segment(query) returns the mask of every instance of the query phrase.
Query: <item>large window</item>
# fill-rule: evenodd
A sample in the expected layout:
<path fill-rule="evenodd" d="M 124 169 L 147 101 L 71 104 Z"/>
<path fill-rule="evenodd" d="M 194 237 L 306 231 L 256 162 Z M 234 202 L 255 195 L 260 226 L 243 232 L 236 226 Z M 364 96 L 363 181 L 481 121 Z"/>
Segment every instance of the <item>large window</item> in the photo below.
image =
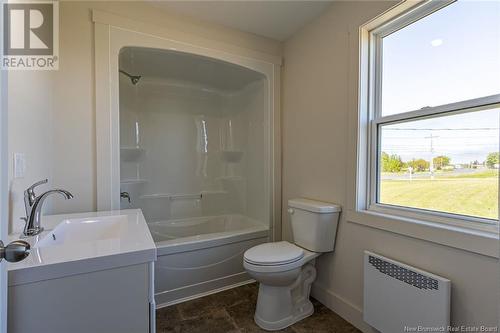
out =
<path fill-rule="evenodd" d="M 370 32 L 369 71 L 369 146 L 368 208 L 440 220 L 459 220 L 496 225 L 498 218 L 500 91 L 500 1 L 458 1 L 453 2 L 428 2 L 375 29 Z"/>

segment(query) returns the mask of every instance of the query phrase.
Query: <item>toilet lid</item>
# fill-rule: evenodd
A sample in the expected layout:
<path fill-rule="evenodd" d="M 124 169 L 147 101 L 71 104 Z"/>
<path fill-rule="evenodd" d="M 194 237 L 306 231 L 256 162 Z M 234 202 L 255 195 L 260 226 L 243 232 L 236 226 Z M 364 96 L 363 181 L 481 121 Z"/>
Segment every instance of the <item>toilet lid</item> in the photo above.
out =
<path fill-rule="evenodd" d="M 304 250 L 301 248 L 295 245 L 285 241 L 277 242 L 261 244 L 247 250 L 244 254 L 245 261 L 257 265 L 281 265 L 290 263 L 301 259 L 304 255 Z"/>

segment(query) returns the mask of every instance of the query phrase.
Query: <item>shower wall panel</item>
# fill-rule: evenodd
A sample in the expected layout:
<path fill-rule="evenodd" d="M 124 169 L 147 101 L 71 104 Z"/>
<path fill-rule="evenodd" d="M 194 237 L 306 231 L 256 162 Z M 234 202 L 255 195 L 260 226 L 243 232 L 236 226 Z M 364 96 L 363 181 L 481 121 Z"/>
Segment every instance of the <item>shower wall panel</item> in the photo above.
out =
<path fill-rule="evenodd" d="M 131 203 L 122 202 L 122 208 L 135 207 L 142 208 L 147 219 L 156 220 L 226 214 L 243 214 L 266 223 L 269 219 L 267 183 L 267 136 L 265 116 L 267 112 L 265 101 L 266 80 L 258 80 L 237 91 L 224 91 L 194 83 L 145 77 L 136 85 L 132 85 L 129 80 L 121 79 L 120 84 L 120 139 L 122 150 L 129 148 L 138 148 L 136 159 L 121 160 L 122 191 L 127 191 L 131 197 Z"/>

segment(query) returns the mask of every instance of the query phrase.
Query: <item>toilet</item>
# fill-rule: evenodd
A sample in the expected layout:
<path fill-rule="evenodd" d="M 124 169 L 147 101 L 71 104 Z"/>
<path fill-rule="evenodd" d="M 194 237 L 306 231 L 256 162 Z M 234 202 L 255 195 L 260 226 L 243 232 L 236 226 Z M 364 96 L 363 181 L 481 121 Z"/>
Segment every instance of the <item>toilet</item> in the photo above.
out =
<path fill-rule="evenodd" d="M 342 207 L 335 204 L 299 198 L 288 201 L 288 211 L 290 218 L 294 242 L 292 243 L 285 241 L 266 243 L 248 249 L 244 254 L 244 266 L 248 274 L 260 283 L 256 309 L 254 318 L 257 325 L 266 330 L 272 331 L 282 329 L 313 314 L 313 306 L 309 299 L 311 285 L 316 277 L 315 260 L 321 253 L 333 251 L 339 216 Z"/>

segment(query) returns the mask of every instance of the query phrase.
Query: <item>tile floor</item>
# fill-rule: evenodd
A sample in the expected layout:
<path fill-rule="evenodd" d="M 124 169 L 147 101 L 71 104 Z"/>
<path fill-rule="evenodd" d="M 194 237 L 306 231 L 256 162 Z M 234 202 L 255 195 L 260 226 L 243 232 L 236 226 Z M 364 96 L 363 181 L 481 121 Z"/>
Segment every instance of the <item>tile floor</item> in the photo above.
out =
<path fill-rule="evenodd" d="M 254 322 L 253 318 L 258 290 L 258 284 L 254 283 L 233 289 L 157 310 L 157 333 L 185 332 L 190 333 L 249 333 L 266 332 L 258 327 Z M 354 333 L 360 331 L 336 314 L 315 300 L 313 300 L 315 311 L 313 315 L 283 330 L 275 332 L 298 333 Z"/>

